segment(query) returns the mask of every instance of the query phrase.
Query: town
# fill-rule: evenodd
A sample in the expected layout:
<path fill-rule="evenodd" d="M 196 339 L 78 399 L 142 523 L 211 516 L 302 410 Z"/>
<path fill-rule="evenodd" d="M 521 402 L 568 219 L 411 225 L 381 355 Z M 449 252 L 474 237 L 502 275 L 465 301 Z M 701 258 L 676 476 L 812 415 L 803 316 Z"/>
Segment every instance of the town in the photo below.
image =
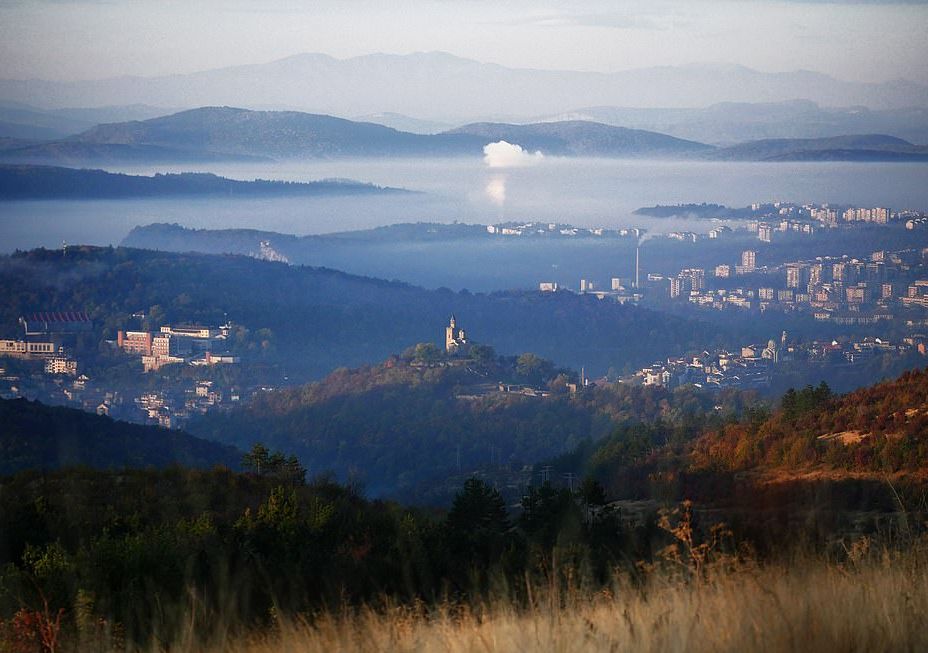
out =
<path fill-rule="evenodd" d="M 924 356 L 928 338 L 928 252 L 918 247 L 874 251 L 866 257 L 824 255 L 802 260 L 764 262 L 765 248 L 783 238 L 803 238 L 824 230 L 853 230 L 862 226 L 893 229 L 904 236 L 922 228 L 928 218 L 915 211 L 771 202 L 726 212 L 722 206 L 706 233 L 675 232 L 651 235 L 641 228 L 582 228 L 560 223 L 505 223 L 480 227 L 487 238 L 617 238 L 634 240 L 634 267 L 631 276 L 610 278 L 604 286 L 592 278 L 580 278 L 577 293 L 608 301 L 637 304 L 661 311 L 732 311 L 740 315 L 759 313 L 809 319 L 821 325 L 815 337 L 772 334 L 761 343 L 745 342 L 690 352 L 668 352 L 668 357 L 640 369 L 611 373 L 593 381 L 581 368 L 568 385 L 571 392 L 604 382 L 673 387 L 692 385 L 709 389 L 739 388 L 777 391 L 783 379 L 803 379 L 812 374 L 859 368 L 878 357 L 904 362 Z M 126 420 L 179 429 L 198 414 L 226 410 L 264 391 L 289 384 L 281 373 L 258 374 L 250 359 L 243 365 L 239 334 L 248 330 L 228 321 L 218 325 L 167 323 L 143 312 L 108 318 L 109 328 L 101 330 L 85 311 L 48 311 L 20 316 L 21 337 L 0 340 L 0 396 L 36 398 Z M 643 243 L 658 238 L 690 244 L 729 242 L 755 242 L 735 260 L 720 260 L 712 267 L 686 267 L 673 274 L 644 270 L 640 256 Z M 545 398 L 552 389 L 485 378 L 479 388 L 461 393 L 461 399 L 497 393 Z M 470 342 L 452 320 L 445 333 L 446 364 L 466 364 Z M 571 292 L 556 281 L 540 281 L 539 293 Z M 284 261 L 269 254 L 270 244 L 262 241 L 263 258 Z M 713 205 L 693 205 L 708 216 L 717 210 Z M 857 327 L 870 328 L 865 334 L 847 331 Z"/>
<path fill-rule="evenodd" d="M 19 318 L 24 333 L 22 339 L 0 339 L 0 356 L 10 361 L 0 367 L 0 397 L 9 398 L 22 396 L 78 406 L 85 410 L 137 422 L 156 424 L 166 428 L 177 428 L 193 415 L 230 406 L 242 400 L 242 391 L 235 385 L 224 386 L 214 379 L 200 377 L 194 370 L 241 363 L 240 358 L 228 352 L 231 323 L 215 327 L 197 325 L 161 325 L 157 332 L 118 330 L 116 340 L 104 341 L 105 354 L 116 361 L 134 363 L 129 382 L 124 379 L 96 379 L 88 376 L 80 352 L 90 355 L 93 348 L 88 344 L 95 336 L 93 322 L 85 312 L 52 311 L 35 313 Z M 157 389 L 149 389 L 144 377 L 168 366 L 193 368 L 194 375 L 178 374 L 160 379 L 173 382 L 156 383 Z M 135 314 L 133 320 L 145 319 L 143 314 Z"/>

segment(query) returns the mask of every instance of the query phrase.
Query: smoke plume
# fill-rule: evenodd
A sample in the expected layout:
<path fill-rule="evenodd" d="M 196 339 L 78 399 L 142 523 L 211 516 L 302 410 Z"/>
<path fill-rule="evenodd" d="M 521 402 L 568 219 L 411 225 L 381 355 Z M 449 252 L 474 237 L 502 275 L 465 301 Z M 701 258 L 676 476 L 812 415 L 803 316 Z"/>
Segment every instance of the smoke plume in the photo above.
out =
<path fill-rule="evenodd" d="M 522 167 L 535 164 L 543 158 L 542 152 L 530 153 L 517 144 L 512 144 L 505 141 L 498 141 L 484 146 L 484 161 L 489 168 L 501 168 Z"/>

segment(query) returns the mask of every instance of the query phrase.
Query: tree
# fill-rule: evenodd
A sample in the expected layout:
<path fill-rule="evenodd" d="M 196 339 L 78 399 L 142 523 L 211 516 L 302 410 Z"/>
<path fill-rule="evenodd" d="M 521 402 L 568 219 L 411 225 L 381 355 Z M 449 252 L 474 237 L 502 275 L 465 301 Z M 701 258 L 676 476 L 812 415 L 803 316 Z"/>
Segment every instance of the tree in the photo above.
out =
<path fill-rule="evenodd" d="M 473 567 L 483 571 L 498 563 L 505 548 L 505 535 L 509 531 L 510 525 L 504 501 L 499 492 L 480 479 L 472 478 L 465 482 L 463 489 L 455 498 L 445 522 L 445 532 L 448 539 L 448 549 L 454 554 L 455 560 L 467 569 Z"/>
<path fill-rule="evenodd" d="M 469 353 L 471 358 L 479 365 L 488 366 L 496 362 L 497 356 L 495 351 L 492 347 L 487 345 L 475 344 L 470 349 Z"/>
<path fill-rule="evenodd" d="M 592 477 L 587 476 L 583 481 L 579 489 L 579 494 L 582 498 L 585 504 L 589 506 L 604 506 L 608 502 L 605 490 L 601 484 Z"/>
<path fill-rule="evenodd" d="M 524 353 L 516 359 L 516 371 L 517 375 L 532 383 L 541 383 L 551 378 L 555 372 L 553 364 L 549 361 L 540 357 L 533 353 Z"/>
<path fill-rule="evenodd" d="M 258 441 L 252 447 L 251 451 L 243 456 L 243 466 L 257 476 L 273 478 L 289 484 L 301 485 L 305 483 L 306 470 L 294 455 L 286 456 L 281 452 L 277 451 L 272 453 L 268 448 Z"/>
<path fill-rule="evenodd" d="M 443 359 L 443 354 L 434 343 L 420 343 L 415 346 L 412 353 L 412 357 L 416 362 L 425 363 L 433 363 Z"/>

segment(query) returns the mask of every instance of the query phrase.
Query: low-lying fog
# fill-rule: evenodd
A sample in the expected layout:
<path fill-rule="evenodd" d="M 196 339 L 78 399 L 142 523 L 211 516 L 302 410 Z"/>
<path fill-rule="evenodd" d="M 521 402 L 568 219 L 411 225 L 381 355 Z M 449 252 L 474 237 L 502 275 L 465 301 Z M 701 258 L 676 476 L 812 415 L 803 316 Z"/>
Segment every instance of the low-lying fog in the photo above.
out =
<path fill-rule="evenodd" d="M 138 174 L 161 172 L 204 171 L 244 180 L 259 178 L 300 181 L 337 177 L 421 191 L 409 196 L 252 199 L 196 199 L 8 202 L 0 204 L 0 252 L 39 246 L 59 247 L 61 243 L 118 244 L 134 226 L 156 222 L 174 222 L 197 228 L 255 228 L 301 235 L 367 228 L 400 222 L 431 221 L 496 222 L 506 220 L 531 220 L 567 222 L 583 226 L 642 226 L 654 232 L 682 229 L 705 231 L 711 222 L 657 220 L 631 215 L 634 209 L 646 205 L 709 201 L 737 207 L 764 200 L 806 201 L 928 209 L 928 165 L 897 163 L 759 163 L 657 161 L 547 158 L 516 168 L 490 168 L 480 159 L 424 159 L 329 160 L 248 164 L 215 164 L 144 167 L 114 167 L 109 170 Z"/>

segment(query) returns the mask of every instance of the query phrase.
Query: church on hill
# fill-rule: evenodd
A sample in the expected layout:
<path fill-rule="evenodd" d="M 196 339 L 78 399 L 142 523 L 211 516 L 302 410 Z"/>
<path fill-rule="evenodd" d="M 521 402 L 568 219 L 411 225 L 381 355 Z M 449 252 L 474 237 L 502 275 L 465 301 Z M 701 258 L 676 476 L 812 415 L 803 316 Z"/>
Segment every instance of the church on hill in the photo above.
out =
<path fill-rule="evenodd" d="M 455 317 L 452 313 L 449 324 L 445 329 L 445 346 L 447 354 L 461 354 L 465 353 L 469 347 L 469 342 L 464 328 L 458 328 Z"/>

